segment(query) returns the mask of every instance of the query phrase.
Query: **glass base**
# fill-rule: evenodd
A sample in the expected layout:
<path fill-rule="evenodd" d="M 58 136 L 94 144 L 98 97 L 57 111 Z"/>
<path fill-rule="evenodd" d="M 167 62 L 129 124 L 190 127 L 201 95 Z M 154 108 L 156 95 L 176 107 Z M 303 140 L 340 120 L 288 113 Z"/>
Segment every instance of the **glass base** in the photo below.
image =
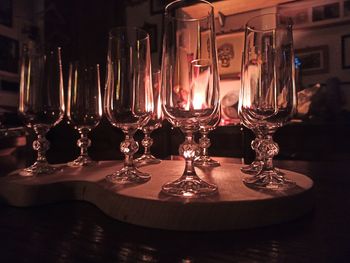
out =
<path fill-rule="evenodd" d="M 244 185 L 245 183 L 248 187 L 255 188 L 265 189 L 276 190 L 286 190 L 294 187 L 295 183 L 285 178 L 283 173 L 277 170 L 278 169 L 272 169 L 274 170 L 263 171 L 256 175 L 252 177 L 246 178 L 243 179 Z"/>
<path fill-rule="evenodd" d="M 206 197 L 217 193 L 218 189 L 216 185 L 210 184 L 204 181 L 199 178 L 195 178 L 191 177 L 192 178 L 181 178 L 173 182 L 167 183 L 162 187 L 162 193 L 173 196 L 185 198 L 195 198 Z"/>
<path fill-rule="evenodd" d="M 253 161 L 252 163 L 246 166 L 241 167 L 240 169 L 243 173 L 248 174 L 255 175 L 259 173 L 262 170 L 263 166 L 263 162 L 261 161 Z"/>
<path fill-rule="evenodd" d="M 142 156 L 134 160 L 134 163 L 137 165 L 142 165 L 155 164 L 159 164 L 161 161 L 162 160 L 158 159 L 152 155 L 148 154 L 143 154 Z"/>
<path fill-rule="evenodd" d="M 112 174 L 106 176 L 106 180 L 117 184 L 122 184 L 139 183 L 143 183 L 148 181 L 151 177 L 148 173 L 144 173 L 133 167 L 124 166 L 122 169 Z"/>
<path fill-rule="evenodd" d="M 208 167 L 216 167 L 220 166 L 220 163 L 217 161 L 213 159 L 209 156 L 201 156 L 196 159 L 195 158 L 194 164 L 195 166 Z"/>
<path fill-rule="evenodd" d="M 92 160 L 89 156 L 79 156 L 79 157 L 72 161 L 68 163 L 68 166 L 73 167 L 81 167 L 92 166 L 96 164 L 97 162 Z"/>
<path fill-rule="evenodd" d="M 53 173 L 59 170 L 59 168 L 57 167 L 52 166 L 46 162 L 38 162 L 38 161 L 29 167 L 25 168 L 19 172 L 19 175 L 24 176 L 35 176 L 48 175 Z"/>

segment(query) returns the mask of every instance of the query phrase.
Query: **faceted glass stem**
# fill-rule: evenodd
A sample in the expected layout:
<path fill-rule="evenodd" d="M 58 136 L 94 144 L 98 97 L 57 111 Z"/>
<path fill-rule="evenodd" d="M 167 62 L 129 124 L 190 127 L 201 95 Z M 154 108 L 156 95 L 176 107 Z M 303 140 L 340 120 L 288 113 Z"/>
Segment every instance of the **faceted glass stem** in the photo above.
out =
<path fill-rule="evenodd" d="M 150 179 L 150 175 L 142 172 L 137 169 L 134 164 L 133 159 L 133 155 L 138 151 L 139 147 L 137 142 L 132 138 L 137 130 L 123 129 L 123 131 L 125 134 L 125 140 L 120 144 L 120 148 L 121 152 L 125 155 L 124 164 L 123 168 L 116 172 L 112 174 L 106 176 L 107 180 L 117 184 L 138 183 L 144 183 Z"/>
<path fill-rule="evenodd" d="M 148 131 L 143 134 L 145 135 L 141 143 L 144 148 L 144 154 L 149 155 L 151 154 L 150 149 L 150 148 L 153 144 L 153 140 L 150 136 L 150 131 L 149 133 Z"/>
<path fill-rule="evenodd" d="M 211 167 L 215 167 L 220 166 L 220 163 L 219 162 L 214 160 L 209 156 L 208 151 L 209 147 L 211 146 L 211 142 L 208 136 L 209 132 L 207 129 L 203 129 L 199 132 L 201 133 L 201 138 L 199 139 L 199 143 L 201 150 L 201 155 L 195 159 L 195 162 L 194 162 L 196 166 Z"/>
<path fill-rule="evenodd" d="M 251 187 L 273 189 L 287 189 L 292 187 L 296 184 L 290 181 L 284 177 L 284 174 L 275 168 L 273 162 L 273 157 L 278 154 L 279 150 L 278 143 L 274 142 L 272 136 L 272 132 L 261 139 L 257 149 L 261 154 L 263 158 L 263 164 L 261 169 L 259 173 L 258 173 L 252 177 L 246 178 L 243 180 L 245 184 Z"/>
<path fill-rule="evenodd" d="M 262 154 L 259 150 L 259 145 L 263 137 L 261 133 L 257 131 L 254 131 L 256 137 L 251 143 L 251 147 L 255 152 L 255 160 L 250 164 L 241 168 L 241 170 L 243 173 L 250 174 L 254 175 L 260 172 L 263 166 L 263 158 Z"/>
<path fill-rule="evenodd" d="M 199 178 L 196 173 L 194 167 L 194 158 L 200 154 L 200 150 L 198 146 L 199 145 L 195 143 L 192 132 L 188 132 L 186 133 L 185 142 L 180 146 L 179 151 L 180 155 L 182 155 L 185 159 L 185 169 L 182 176 L 183 178 L 192 177 L 198 177 L 199 180 Z"/>
<path fill-rule="evenodd" d="M 58 169 L 48 164 L 46 157 L 46 152 L 49 148 L 49 143 L 45 136 L 48 131 L 49 131 L 50 127 L 46 125 L 35 125 L 34 130 L 37 135 L 37 139 L 33 143 L 33 149 L 37 151 L 37 159 L 35 163 L 29 167 L 26 168 L 22 170 L 19 174 L 23 176 L 31 176 L 51 174 L 57 170 Z"/>
<path fill-rule="evenodd" d="M 90 166 L 95 164 L 97 162 L 95 162 L 89 157 L 88 153 L 88 149 L 91 145 L 91 141 L 88 137 L 88 132 L 89 134 L 90 129 L 86 127 L 83 127 L 78 129 L 78 130 L 80 134 L 80 138 L 77 142 L 77 145 L 80 149 L 80 156 L 76 159 L 68 164 L 68 165 L 73 167 Z"/>
<path fill-rule="evenodd" d="M 135 163 L 138 165 L 157 164 L 161 162 L 162 161 L 158 159 L 152 155 L 150 149 L 153 144 L 153 140 L 150 136 L 151 132 L 155 129 L 153 127 L 151 128 L 148 127 L 143 129 L 144 135 L 144 137 L 141 143 L 144 148 L 144 152 L 142 156 L 135 160 Z"/>
<path fill-rule="evenodd" d="M 185 142 L 179 146 L 179 154 L 183 156 L 185 160 L 185 168 L 183 173 L 181 177 L 175 181 L 165 184 L 162 188 L 162 192 L 169 195 L 187 198 L 194 198 L 203 197 L 217 193 L 217 186 L 206 182 L 199 178 L 195 171 L 194 164 L 194 160 L 200 152 L 200 148 L 195 142 L 193 136 L 193 132 L 190 130 L 185 130 Z"/>

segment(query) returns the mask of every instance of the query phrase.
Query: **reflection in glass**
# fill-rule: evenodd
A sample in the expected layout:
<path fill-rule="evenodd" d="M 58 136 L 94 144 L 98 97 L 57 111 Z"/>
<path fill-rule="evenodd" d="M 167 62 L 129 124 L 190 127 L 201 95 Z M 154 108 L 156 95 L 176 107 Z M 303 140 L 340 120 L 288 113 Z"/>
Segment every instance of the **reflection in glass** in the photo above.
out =
<path fill-rule="evenodd" d="M 162 105 L 165 116 L 175 127 L 179 127 L 185 135 L 185 142 L 179 146 L 179 154 L 185 158 L 185 169 L 181 177 L 175 181 L 163 185 L 162 192 L 169 195 L 189 198 L 207 196 L 217 193 L 217 186 L 206 182 L 197 176 L 194 167 L 194 159 L 199 155 L 200 151 L 198 144 L 194 141 L 193 134 L 199 130 L 200 123 L 208 121 L 217 110 L 219 106 L 219 83 L 215 42 L 213 6 L 205 1 L 175 1 L 166 7 L 164 19 L 165 25 L 163 43 L 162 78 Z M 197 8 L 203 11 L 205 15 L 198 17 L 197 12 L 193 12 L 193 8 Z"/>
<path fill-rule="evenodd" d="M 100 89 L 100 76 L 99 65 L 91 66 L 87 66 L 81 65 L 77 62 L 70 64 L 68 89 L 67 116 L 70 122 L 78 131 L 80 135 L 80 139 L 77 141 L 77 145 L 81 150 L 78 158 L 67 164 L 70 166 L 76 167 L 93 165 L 95 162 L 91 160 L 88 154 L 88 148 L 91 144 L 88 134 L 90 130 L 97 126 L 102 116 L 102 107 Z"/>
<path fill-rule="evenodd" d="M 163 114 L 161 106 L 160 96 L 161 78 L 161 74 L 160 70 L 156 70 L 158 71 L 153 72 L 152 76 L 153 88 L 153 96 L 154 110 L 151 118 L 146 125 L 141 128 L 144 134 L 144 137 L 142 141 L 142 145 L 144 148 L 144 153 L 142 156 L 135 160 L 135 163 L 139 165 L 156 164 L 162 162 L 152 155 L 150 149 L 153 144 L 153 139 L 149 136 L 154 130 L 159 128 L 162 126 Z"/>
<path fill-rule="evenodd" d="M 61 59 L 61 49 L 58 48 L 45 53 L 45 52 L 37 48 L 30 48 L 25 45 L 22 55 L 20 78 L 19 114 L 26 126 L 33 129 L 37 135 L 37 139 L 33 143 L 33 149 L 38 152 L 37 159 L 35 163 L 21 171 L 19 175 L 26 176 L 31 176 L 49 174 L 58 169 L 49 165 L 46 159 L 46 152 L 49 148 L 49 143 L 45 137 L 46 134 L 50 129 L 61 121 L 64 115 L 64 104 L 63 83 Z"/>
<path fill-rule="evenodd" d="M 107 180 L 117 183 L 141 183 L 150 180 L 150 175 L 139 171 L 135 166 L 133 160 L 133 156 L 139 149 L 138 143 L 133 138 L 135 132 L 150 120 L 153 109 L 153 101 L 151 71 L 151 65 L 149 35 L 141 29 L 124 27 L 119 27 L 109 31 L 109 43 L 107 61 L 107 71 L 106 88 L 104 102 L 104 110 L 107 117 L 111 124 L 121 129 L 125 135 L 125 139 L 120 145 L 120 150 L 125 156 L 124 165 L 122 169 L 112 174 L 107 176 Z"/>
<path fill-rule="evenodd" d="M 273 141 L 272 137 L 275 131 L 289 121 L 295 112 L 296 108 L 296 93 L 294 79 L 294 60 L 292 30 L 292 24 L 290 19 L 276 14 L 268 14 L 252 18 L 247 24 L 245 34 L 245 42 L 242 72 L 242 83 L 239 104 L 239 114 L 244 125 L 252 129 L 257 129 L 262 136 L 257 150 L 261 152 L 263 159 L 263 165 L 259 173 L 251 177 L 247 177 L 243 180 L 248 186 L 276 189 L 283 189 L 292 186 L 282 173 L 276 169 L 273 164 L 273 157 L 278 153 L 279 149 L 278 145 Z"/>
<path fill-rule="evenodd" d="M 199 140 L 199 144 L 201 151 L 200 156 L 195 159 L 195 164 L 196 166 L 209 167 L 214 167 L 221 166 L 219 162 L 211 158 L 208 153 L 208 149 L 211 145 L 211 141 L 208 137 L 209 132 L 215 129 L 220 122 L 221 118 L 221 107 L 218 107 L 217 110 L 208 121 L 200 124 L 200 131 L 201 137 Z"/>

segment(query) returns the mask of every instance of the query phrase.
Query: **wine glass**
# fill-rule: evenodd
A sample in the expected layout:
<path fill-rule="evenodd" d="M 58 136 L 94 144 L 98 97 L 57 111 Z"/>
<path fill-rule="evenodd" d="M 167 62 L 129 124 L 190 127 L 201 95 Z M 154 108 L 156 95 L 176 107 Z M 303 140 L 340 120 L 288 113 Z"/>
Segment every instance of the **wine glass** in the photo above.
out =
<path fill-rule="evenodd" d="M 161 107 L 160 95 L 161 75 L 160 69 L 152 73 L 153 91 L 154 110 L 151 118 L 146 125 L 141 128 L 144 134 L 144 137 L 141 143 L 144 148 L 144 152 L 142 156 L 136 159 L 135 162 L 138 165 L 157 164 L 162 161 L 152 155 L 150 149 L 153 143 L 153 139 L 149 136 L 154 130 L 159 128 L 162 126 L 163 114 Z"/>
<path fill-rule="evenodd" d="M 125 139 L 120 145 L 120 150 L 125 156 L 124 165 L 122 169 L 106 177 L 107 180 L 122 184 L 131 183 L 140 183 L 150 180 L 150 175 L 139 171 L 135 166 L 133 160 L 133 156 L 139 148 L 138 144 L 133 138 L 136 131 L 147 123 L 151 117 L 153 109 L 153 103 L 151 65 L 149 35 L 141 29 L 128 27 L 118 27 L 113 29 L 109 33 L 109 43 L 107 61 L 107 71 L 106 88 L 104 100 L 104 110 L 107 117 L 111 124 L 121 129 L 125 135 Z"/>
<path fill-rule="evenodd" d="M 28 45 L 24 47 L 22 55 L 20 78 L 20 83 L 19 106 L 18 111 L 21 118 L 27 127 L 32 128 L 35 132 L 38 138 L 33 143 L 33 149 L 38 152 L 36 163 L 20 171 L 20 175 L 25 176 L 32 176 L 50 174 L 57 170 L 57 168 L 49 165 L 46 159 L 46 152 L 49 148 L 49 143 L 45 137 L 50 128 L 59 123 L 63 118 L 65 109 L 61 57 L 61 49 L 59 48 L 46 52 L 39 48 L 35 48 Z"/>
<path fill-rule="evenodd" d="M 84 66 L 78 62 L 70 63 L 69 74 L 67 110 L 67 116 L 69 121 L 80 134 L 80 138 L 77 142 L 77 146 L 80 147 L 80 156 L 71 162 L 68 163 L 69 166 L 75 167 L 90 166 L 96 163 L 88 156 L 88 148 L 91 144 L 91 140 L 88 138 L 88 134 L 93 128 L 97 126 L 102 116 L 102 106 L 100 88 L 100 74 L 99 65 L 89 66 Z"/>
<path fill-rule="evenodd" d="M 242 71 L 242 84 L 240 93 L 239 108 L 239 114 L 247 127 L 253 130 L 257 130 L 263 136 L 256 149 L 262 154 L 263 161 L 263 165 L 260 171 L 252 177 L 244 178 L 244 182 L 247 186 L 274 189 L 284 189 L 294 186 L 292 182 L 285 178 L 284 174 L 277 170 L 273 164 L 273 156 L 277 154 L 279 150 L 277 143 L 273 141 L 272 136 L 277 129 L 287 123 L 292 117 L 296 110 L 296 92 L 294 80 L 294 59 L 292 29 L 292 22 L 290 18 L 284 17 L 277 14 L 267 14 L 255 17 L 248 21 L 245 31 L 245 41 Z"/>
<path fill-rule="evenodd" d="M 162 104 L 164 115 L 173 126 L 179 127 L 185 135 L 185 142 L 179 146 L 179 153 L 185 158 L 185 169 L 181 177 L 174 182 L 166 183 L 162 188 L 162 193 L 174 196 L 189 198 L 203 197 L 217 193 L 217 186 L 206 182 L 197 176 L 194 167 L 194 159 L 200 154 L 200 147 L 194 142 L 193 134 L 199 130 L 200 123 L 208 121 L 217 110 L 219 106 L 219 82 L 215 41 L 213 6 L 205 1 L 175 1 L 165 7 L 162 67 Z M 198 15 L 198 10 L 202 11 Z"/>
<path fill-rule="evenodd" d="M 220 122 L 221 118 L 221 107 L 218 107 L 217 112 L 212 116 L 208 122 L 202 123 L 200 125 L 200 131 L 201 137 L 199 140 L 199 144 L 201 151 L 200 156 L 198 156 L 195 160 L 194 164 L 197 166 L 206 167 L 215 167 L 220 166 L 219 162 L 211 158 L 208 153 L 208 149 L 211 145 L 211 141 L 208 137 L 209 132 L 215 129 Z"/>

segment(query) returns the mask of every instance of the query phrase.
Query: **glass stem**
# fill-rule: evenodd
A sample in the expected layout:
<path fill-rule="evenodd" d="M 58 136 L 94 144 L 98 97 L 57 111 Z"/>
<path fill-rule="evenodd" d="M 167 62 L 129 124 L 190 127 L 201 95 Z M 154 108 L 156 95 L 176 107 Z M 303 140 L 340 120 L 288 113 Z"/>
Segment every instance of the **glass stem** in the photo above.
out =
<path fill-rule="evenodd" d="M 254 150 L 256 155 L 255 160 L 258 161 L 262 161 L 262 157 L 261 153 L 259 149 L 259 145 L 261 141 L 261 138 L 256 137 L 251 143 L 251 148 Z"/>
<path fill-rule="evenodd" d="M 263 149 L 261 149 L 261 154 L 267 157 L 265 157 L 263 170 L 268 171 L 274 170 L 273 159 L 274 156 L 278 154 L 279 150 L 278 144 L 273 141 L 273 139 L 272 134 L 267 134 L 262 141 L 261 147 L 260 146 L 258 147 Z"/>
<path fill-rule="evenodd" d="M 89 129 L 87 128 L 79 128 L 80 138 L 77 143 L 78 147 L 80 147 L 80 155 L 84 157 L 88 157 L 88 146 L 89 148 L 91 144 L 91 140 L 88 137 Z"/>
<path fill-rule="evenodd" d="M 121 152 L 125 155 L 124 166 L 127 167 L 134 167 L 133 160 L 133 156 L 138 150 L 139 149 L 138 144 L 133 138 L 134 134 L 135 134 L 136 130 L 124 130 L 125 135 L 125 139 L 122 143 L 121 141 L 120 148 Z"/>
<path fill-rule="evenodd" d="M 197 177 L 197 175 L 194 168 L 194 160 L 200 153 L 200 149 L 194 140 L 193 133 L 192 131 L 185 131 L 185 142 L 180 145 L 179 153 L 184 157 L 185 161 L 185 167 L 184 172 L 182 176 L 186 178 L 189 177 L 194 178 L 192 177 Z"/>
<path fill-rule="evenodd" d="M 200 145 L 202 149 L 202 156 L 206 157 L 210 156 L 208 154 L 208 150 L 211 144 L 210 139 L 208 137 L 208 133 L 210 132 L 206 131 L 202 131 L 202 136 L 200 140 Z"/>
<path fill-rule="evenodd" d="M 148 130 L 144 130 L 144 137 L 142 141 L 142 145 L 144 148 L 144 153 L 145 155 L 149 155 L 151 154 L 150 147 L 151 147 L 153 143 L 153 139 L 150 136 L 150 132 Z"/>
<path fill-rule="evenodd" d="M 46 152 L 49 148 L 49 142 L 46 138 L 45 136 L 49 129 L 49 127 L 45 126 L 34 126 L 34 130 L 37 135 L 37 141 L 36 139 L 33 143 L 33 149 L 37 151 L 37 159 L 36 161 L 40 163 L 47 163 L 46 154 Z"/>

